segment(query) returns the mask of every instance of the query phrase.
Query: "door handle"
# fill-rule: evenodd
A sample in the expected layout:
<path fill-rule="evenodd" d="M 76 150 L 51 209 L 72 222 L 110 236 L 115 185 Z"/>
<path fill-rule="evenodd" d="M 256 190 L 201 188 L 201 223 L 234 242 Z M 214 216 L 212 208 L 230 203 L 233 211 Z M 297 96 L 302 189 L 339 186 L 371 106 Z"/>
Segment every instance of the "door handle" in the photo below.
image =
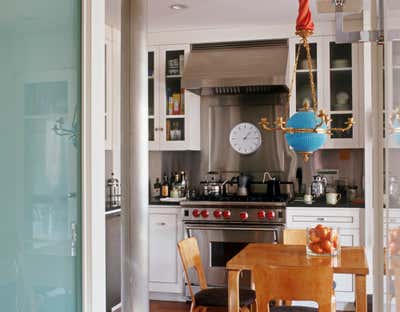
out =
<path fill-rule="evenodd" d="M 71 255 L 72 257 L 76 257 L 76 250 L 78 237 L 77 228 L 77 224 L 76 222 L 72 222 L 71 225 Z"/>

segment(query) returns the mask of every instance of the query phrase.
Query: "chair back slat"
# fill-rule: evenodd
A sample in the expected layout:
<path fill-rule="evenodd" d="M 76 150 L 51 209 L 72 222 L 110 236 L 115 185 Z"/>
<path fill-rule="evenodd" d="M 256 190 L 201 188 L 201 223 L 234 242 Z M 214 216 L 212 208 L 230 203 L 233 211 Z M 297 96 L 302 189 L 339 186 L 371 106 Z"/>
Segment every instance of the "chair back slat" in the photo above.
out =
<path fill-rule="evenodd" d="M 269 302 L 273 300 L 304 300 L 317 302 L 319 307 L 319 312 L 330 312 L 334 304 L 334 295 L 332 287 L 333 283 L 333 269 L 329 266 L 291 267 L 279 266 L 256 266 L 253 271 L 254 275 L 254 280 L 256 292 L 257 311 L 269 311 Z"/>
<path fill-rule="evenodd" d="M 195 237 L 192 237 L 187 239 L 183 240 L 178 243 L 178 249 L 183 266 L 190 293 L 193 301 L 194 299 L 194 294 L 191 286 L 191 282 L 189 276 L 189 270 L 193 267 L 196 271 L 198 276 L 201 289 L 207 289 L 207 284 L 204 271 L 197 240 Z"/>

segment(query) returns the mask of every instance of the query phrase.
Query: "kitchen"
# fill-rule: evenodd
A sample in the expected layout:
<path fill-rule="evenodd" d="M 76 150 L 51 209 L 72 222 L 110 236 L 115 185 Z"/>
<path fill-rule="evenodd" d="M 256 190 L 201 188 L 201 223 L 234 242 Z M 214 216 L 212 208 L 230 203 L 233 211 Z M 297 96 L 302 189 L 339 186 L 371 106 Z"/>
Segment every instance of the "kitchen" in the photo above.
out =
<path fill-rule="evenodd" d="M 211 15 L 207 25 L 194 16 L 210 15 L 210 8 L 189 3 L 171 8 L 167 5 L 149 8 L 154 25 L 150 23 L 148 57 L 149 117 L 149 202 L 150 298 L 156 300 L 185 301 L 187 297 L 183 273 L 176 244 L 187 235 L 198 237 L 201 252 L 208 265 L 207 278 L 211 286 L 221 286 L 227 282 L 223 268 L 229 258 L 208 259 L 214 252 L 206 250 L 215 243 L 215 237 L 232 237 L 230 241 L 217 241 L 216 248 L 232 258 L 244 245 L 233 247 L 231 243 L 268 242 L 281 242 L 283 228 L 300 229 L 321 224 L 340 229 L 340 238 L 342 246 L 366 246 L 370 271 L 373 263 L 371 236 L 374 231 L 374 202 L 371 182 L 377 172 L 370 155 L 374 152 L 374 142 L 371 138 L 365 116 L 370 114 L 370 108 L 362 103 L 366 95 L 364 74 L 367 66 L 364 61 L 365 51 L 361 43 L 335 43 L 336 35 L 334 9 L 328 10 L 314 4 L 311 10 L 317 21 L 316 33 L 309 38 L 311 57 L 319 107 L 325 110 L 333 120 L 332 127 L 343 128 L 348 118 L 354 118 L 355 122 L 350 130 L 331 134 L 324 146 L 313 154 L 307 162 L 287 147 L 283 133 L 263 131 L 260 125 L 262 116 L 272 122 L 281 116 L 288 117 L 301 110 L 305 103 L 313 103 L 306 53 L 301 53 L 297 62 L 296 55 L 300 40 L 293 32 L 297 8 L 293 7 L 293 12 L 278 14 L 265 25 L 264 16 L 254 16 L 260 20 L 257 26 L 241 19 L 243 25 L 226 17 L 226 24 L 221 24 L 217 17 Z M 120 140 L 118 117 L 120 110 L 114 103 L 118 103 L 118 59 L 120 39 L 117 16 L 110 16 L 108 26 L 110 54 L 109 105 L 106 116 L 109 132 L 106 136 L 106 171 L 109 178 L 113 172 L 120 180 Z M 335 274 L 337 305 L 339 310 L 354 310 L 355 290 L 354 277 L 350 275 Z M 248 127 L 255 133 L 255 146 L 235 146 L 235 133 L 246 138 Z M 361 8 L 350 7 L 349 12 L 355 13 L 345 24 L 356 29 L 365 17 Z M 289 104 L 282 90 L 282 85 L 288 87 L 296 63 L 295 80 Z M 224 225 L 226 235 L 213 229 L 203 236 L 197 228 L 212 227 L 215 223 Z M 239 237 L 230 228 L 232 224 L 245 224 Z M 372 273 L 368 275 L 368 293 L 374 292 Z M 379 103 L 384 103 L 383 94 L 377 92 L 372 94 Z M 118 305 L 119 293 L 115 292 L 112 305 Z M 383 71 L 377 77 L 377 83 L 383 84 Z M 254 227 L 266 230 L 260 238 Z M 116 234 L 107 244 L 113 248 Z M 119 11 L 110 4 L 110 11 Z"/>

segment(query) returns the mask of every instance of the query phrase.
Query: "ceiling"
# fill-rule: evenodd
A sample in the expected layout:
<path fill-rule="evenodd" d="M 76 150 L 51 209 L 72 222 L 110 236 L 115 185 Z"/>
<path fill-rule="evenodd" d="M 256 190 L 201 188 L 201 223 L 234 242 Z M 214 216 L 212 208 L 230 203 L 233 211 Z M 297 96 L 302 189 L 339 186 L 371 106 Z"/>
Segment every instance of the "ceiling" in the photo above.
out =
<path fill-rule="evenodd" d="M 250 26 L 261 26 L 293 24 L 294 27 L 298 6 L 298 0 L 249 0 L 245 1 L 241 0 L 149 0 L 149 32 L 154 32 L 184 30 L 205 29 Z M 106 0 L 107 4 L 106 11 L 110 14 L 107 18 L 107 23 L 116 26 L 120 21 L 118 14 L 121 3 L 121 0 Z M 332 18 L 317 14 L 316 9 L 316 1 L 311 1 L 311 8 L 313 15 L 315 21 L 324 20 Z M 171 4 L 182 4 L 187 5 L 188 9 L 176 11 L 169 8 Z"/>

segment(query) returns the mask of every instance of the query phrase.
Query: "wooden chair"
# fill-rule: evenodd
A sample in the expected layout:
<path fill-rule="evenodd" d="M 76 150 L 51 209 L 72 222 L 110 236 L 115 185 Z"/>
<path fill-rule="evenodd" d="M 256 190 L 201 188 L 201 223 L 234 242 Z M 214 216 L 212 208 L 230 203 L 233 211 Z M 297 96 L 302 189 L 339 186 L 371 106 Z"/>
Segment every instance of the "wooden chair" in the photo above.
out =
<path fill-rule="evenodd" d="M 208 288 L 203 266 L 196 237 L 192 237 L 187 239 L 183 240 L 178 243 L 178 250 L 180 255 L 192 302 L 190 312 L 207 312 L 207 309 L 212 309 L 212 311 L 227 311 L 228 303 L 228 288 Z M 253 290 L 241 289 L 240 292 L 240 312 L 248 312 L 250 311 L 248 307 L 254 304 L 256 295 Z M 192 267 L 196 270 L 199 280 L 201 290 L 195 294 L 193 291 L 188 272 Z"/>
<path fill-rule="evenodd" d="M 283 236 L 283 243 L 289 245 L 306 245 L 306 233 L 307 233 L 305 229 L 284 229 Z"/>
<path fill-rule="evenodd" d="M 332 289 L 333 275 L 333 269 L 329 266 L 313 266 L 308 268 L 300 267 L 261 266 L 256 266 L 253 271 L 254 275 L 254 280 L 256 291 L 257 312 L 270 312 L 269 302 L 273 300 L 300 300 L 313 301 L 318 303 L 318 312 L 331 312 L 335 311 L 335 300 L 334 293 Z M 312 308 L 299 307 L 289 306 L 291 307 L 282 306 L 270 308 L 272 312 L 289 311 L 293 312 L 298 311 L 316 311 Z"/>

